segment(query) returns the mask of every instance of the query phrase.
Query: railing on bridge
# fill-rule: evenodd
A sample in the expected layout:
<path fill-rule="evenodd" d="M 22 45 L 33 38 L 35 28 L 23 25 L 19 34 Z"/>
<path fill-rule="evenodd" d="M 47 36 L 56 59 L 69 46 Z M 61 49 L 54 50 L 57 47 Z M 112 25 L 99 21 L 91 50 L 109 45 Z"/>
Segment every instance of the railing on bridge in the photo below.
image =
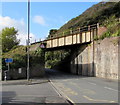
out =
<path fill-rule="evenodd" d="M 72 30 L 68 31 L 70 32 L 63 33 L 63 36 L 52 38 L 46 40 L 43 42 L 46 42 L 46 48 L 52 48 L 64 46 L 78 44 L 87 43 L 93 41 L 94 37 L 96 36 L 98 32 L 99 24 L 95 24 L 93 25 L 88 26 L 80 28 L 79 28 Z M 56 34 L 55 36 L 57 36 Z"/>

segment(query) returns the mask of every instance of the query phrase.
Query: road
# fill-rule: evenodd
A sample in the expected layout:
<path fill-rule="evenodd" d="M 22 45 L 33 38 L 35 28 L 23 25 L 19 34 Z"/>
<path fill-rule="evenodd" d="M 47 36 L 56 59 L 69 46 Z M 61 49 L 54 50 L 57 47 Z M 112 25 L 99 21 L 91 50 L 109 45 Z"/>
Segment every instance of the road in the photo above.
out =
<path fill-rule="evenodd" d="M 119 82 L 110 80 L 94 77 L 87 77 L 83 76 L 73 75 L 66 73 L 65 73 L 58 71 L 47 69 L 46 68 L 46 73 L 48 76 L 50 80 L 55 87 L 64 97 L 68 98 L 71 102 L 75 104 L 75 103 L 118 103 L 118 83 Z M 116 104 L 112 104 L 114 105 Z"/>
<path fill-rule="evenodd" d="M 3 103 L 11 103 L 11 105 L 15 105 L 15 103 L 21 103 L 18 105 L 23 105 L 21 104 L 28 105 L 43 105 L 47 103 L 61 103 L 60 105 L 63 103 L 65 103 L 65 105 L 69 105 L 68 104 L 65 99 L 68 99 L 71 103 L 75 104 L 80 103 L 118 103 L 118 85 L 117 81 L 112 81 L 110 80 L 93 77 L 89 77 L 74 75 L 53 70 L 49 69 L 46 69 L 46 74 L 51 82 L 47 82 L 40 84 L 27 85 L 16 84 L 2 85 L 2 101 L 3 105 L 7 105 Z M 0 93 L 1 95 L 1 91 Z"/>
<path fill-rule="evenodd" d="M 3 104 L 1 105 L 17 105 L 15 104 L 20 105 L 49 105 L 49 103 L 53 103 L 55 104 L 53 105 L 57 105 L 54 103 L 62 103 L 60 104 L 63 105 L 68 105 L 68 103 L 55 89 L 50 82 L 44 82 L 46 83 L 37 84 L 33 84 L 29 85 L 25 84 L 23 85 L 22 83 L 22 85 L 17 83 L 16 85 L 14 84 L 15 85 L 11 84 L 6 85 L 8 84 L 6 84 L 2 86 L 2 102 Z"/>

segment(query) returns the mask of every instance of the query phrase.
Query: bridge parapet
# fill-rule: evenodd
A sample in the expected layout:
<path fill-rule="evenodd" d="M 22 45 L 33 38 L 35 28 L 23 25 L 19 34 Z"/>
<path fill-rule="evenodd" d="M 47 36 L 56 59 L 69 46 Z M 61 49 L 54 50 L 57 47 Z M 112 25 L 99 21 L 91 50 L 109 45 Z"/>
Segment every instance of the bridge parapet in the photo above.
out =
<path fill-rule="evenodd" d="M 65 36 L 62 36 L 48 39 L 44 41 L 46 44 L 46 48 L 52 48 L 64 46 L 77 44 L 81 44 L 91 42 L 95 39 L 94 38 L 98 33 L 99 24 L 96 24 L 92 25 L 79 28 L 73 30 L 69 30 L 69 32 L 66 32 L 62 34 Z M 66 33 L 68 34 L 66 35 L 65 33 Z M 60 34 L 59 32 L 58 34 Z"/>

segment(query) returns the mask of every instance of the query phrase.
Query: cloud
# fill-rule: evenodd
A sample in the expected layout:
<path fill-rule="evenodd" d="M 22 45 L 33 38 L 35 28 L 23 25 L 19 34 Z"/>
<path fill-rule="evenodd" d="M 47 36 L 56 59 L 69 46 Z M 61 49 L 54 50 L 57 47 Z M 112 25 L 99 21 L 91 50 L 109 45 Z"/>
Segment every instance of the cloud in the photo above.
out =
<path fill-rule="evenodd" d="M 46 26 L 46 24 L 45 19 L 41 16 L 34 16 L 33 21 L 35 23 L 37 23 L 41 25 Z"/>
<path fill-rule="evenodd" d="M 25 30 L 26 29 L 25 24 L 23 19 L 19 20 L 16 20 L 9 17 L 8 16 L 4 17 L 0 16 L 0 30 L 6 27 L 13 27 L 13 26 L 18 29 L 23 30 Z"/>
<path fill-rule="evenodd" d="M 18 34 L 17 38 L 20 39 L 20 44 L 22 45 L 26 45 L 26 40 L 28 35 L 27 34 L 27 27 L 24 21 L 24 19 L 16 20 L 12 18 L 7 16 L 5 17 L 0 16 L 0 30 L 1 30 L 6 27 L 14 27 L 18 30 Z M 35 41 L 36 38 L 34 34 L 32 33 L 30 33 L 30 37 L 32 37 L 31 40 L 31 42 Z"/>
<path fill-rule="evenodd" d="M 27 33 L 23 33 L 23 35 L 21 32 L 19 36 L 18 34 L 18 40 L 19 38 L 21 42 L 20 43 L 20 44 L 24 45 L 28 44 L 25 42 L 28 40 L 28 36 Z M 36 38 L 34 34 L 32 33 L 30 33 L 30 43 L 31 43 L 35 42 Z"/>

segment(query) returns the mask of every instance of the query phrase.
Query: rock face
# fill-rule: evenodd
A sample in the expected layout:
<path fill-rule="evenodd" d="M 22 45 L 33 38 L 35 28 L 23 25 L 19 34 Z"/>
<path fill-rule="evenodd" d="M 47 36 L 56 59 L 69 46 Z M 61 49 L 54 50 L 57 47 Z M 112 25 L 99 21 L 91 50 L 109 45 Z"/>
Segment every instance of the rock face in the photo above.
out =
<path fill-rule="evenodd" d="M 99 40 L 92 43 L 88 45 L 81 45 L 76 49 L 77 50 L 72 52 L 74 52 L 71 57 L 71 72 L 74 74 L 82 75 L 87 76 L 95 76 L 110 79 L 118 79 L 118 70 L 119 59 L 118 61 L 119 54 L 118 56 L 119 52 L 120 42 L 120 37 L 112 37 L 110 38 L 106 38 L 103 40 Z"/>

